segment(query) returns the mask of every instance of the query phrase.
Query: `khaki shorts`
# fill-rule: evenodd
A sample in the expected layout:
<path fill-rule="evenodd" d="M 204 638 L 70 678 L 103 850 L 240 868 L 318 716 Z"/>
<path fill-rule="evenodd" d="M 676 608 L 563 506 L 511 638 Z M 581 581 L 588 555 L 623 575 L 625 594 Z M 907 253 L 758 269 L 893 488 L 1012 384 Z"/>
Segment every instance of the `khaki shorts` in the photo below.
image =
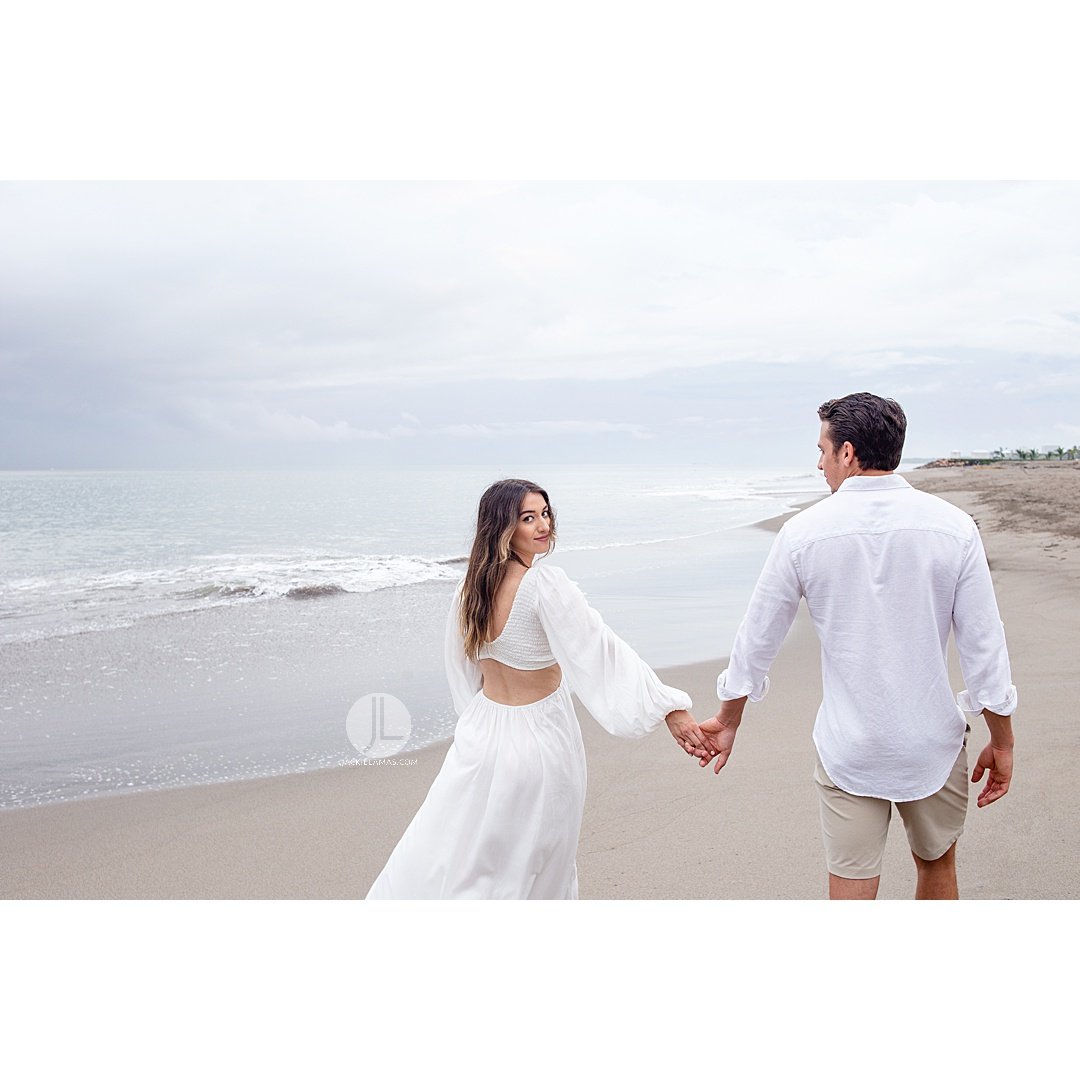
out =
<path fill-rule="evenodd" d="M 819 796 L 820 816 L 828 869 L 831 874 L 848 879 L 867 879 L 879 876 L 893 805 L 889 800 L 850 794 L 833 785 L 818 756 L 814 776 Z M 939 791 L 922 799 L 895 804 L 904 825 L 912 852 L 924 860 L 932 861 L 944 855 L 963 832 L 968 804 L 967 739 L 970 728 L 969 724 L 963 745 L 949 778 Z"/>

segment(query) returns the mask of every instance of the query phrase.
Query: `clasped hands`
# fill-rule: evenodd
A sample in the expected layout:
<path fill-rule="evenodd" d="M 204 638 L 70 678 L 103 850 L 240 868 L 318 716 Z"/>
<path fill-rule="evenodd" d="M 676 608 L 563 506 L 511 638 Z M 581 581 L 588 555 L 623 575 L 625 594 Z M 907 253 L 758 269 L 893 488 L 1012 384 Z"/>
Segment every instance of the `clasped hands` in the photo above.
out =
<path fill-rule="evenodd" d="M 723 702 L 717 714 L 700 725 L 696 723 L 692 715 L 684 709 L 671 713 L 665 718 L 669 730 L 682 749 L 690 756 L 697 758 L 702 768 L 714 761 L 714 773 L 718 773 L 729 760 L 745 703 L 747 699 L 743 698 Z"/>

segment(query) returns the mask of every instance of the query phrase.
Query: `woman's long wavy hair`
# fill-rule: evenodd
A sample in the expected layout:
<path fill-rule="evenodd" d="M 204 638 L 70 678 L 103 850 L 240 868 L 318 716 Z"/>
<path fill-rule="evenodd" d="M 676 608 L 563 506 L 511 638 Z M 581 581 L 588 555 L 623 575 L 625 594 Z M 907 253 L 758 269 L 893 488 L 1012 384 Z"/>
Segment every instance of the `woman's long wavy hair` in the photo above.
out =
<path fill-rule="evenodd" d="M 504 579 L 509 561 L 522 561 L 510 547 L 511 538 L 518 525 L 522 504 L 526 495 L 534 493 L 542 496 L 549 509 L 550 535 L 549 553 L 554 547 L 556 536 L 555 514 L 546 491 L 531 481 L 520 479 L 504 479 L 490 485 L 480 499 L 475 536 L 462 589 L 460 612 L 460 621 L 466 657 L 475 660 L 482 644 L 486 641 L 492 618 L 496 593 Z"/>

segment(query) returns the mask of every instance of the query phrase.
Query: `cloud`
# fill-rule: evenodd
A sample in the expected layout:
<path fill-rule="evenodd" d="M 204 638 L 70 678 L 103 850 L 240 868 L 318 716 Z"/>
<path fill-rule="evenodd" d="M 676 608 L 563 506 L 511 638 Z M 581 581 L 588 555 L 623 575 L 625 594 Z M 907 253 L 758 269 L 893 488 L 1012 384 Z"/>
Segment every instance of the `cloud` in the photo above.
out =
<path fill-rule="evenodd" d="M 1080 201 L 1074 188 L 1003 184 L 935 191 L 858 188 L 774 186 L 513 186 L 459 199 L 439 185 L 57 185 L 11 185 L 0 205 L 5 241 L 0 280 L 18 324 L 8 332 L 36 350 L 60 347 L 75 330 L 84 350 L 110 362 L 145 366 L 148 356 L 170 378 L 277 380 L 282 389 L 436 377 L 483 378 L 515 369 L 522 378 L 621 378 L 686 366 L 872 356 L 877 366 L 936 345 L 1030 349 L 1048 355 L 1075 354 L 1075 324 L 1060 315 L 1075 305 Z"/>
<path fill-rule="evenodd" d="M 193 438 L 319 446 L 328 450 L 408 444 L 429 455 L 434 434 L 457 444 L 532 436 L 575 437 L 578 454 L 650 443 L 651 454 L 711 452 L 724 424 L 767 428 L 774 448 L 797 444 L 805 405 L 857 389 L 912 397 L 916 429 L 952 443 L 1031 439 L 1080 411 L 1076 298 L 1080 290 L 1080 185 L 1026 184 L 499 184 L 0 184 L 0 449 L 6 462 L 55 461 L 59 446 L 77 462 L 107 438 L 111 457 L 141 462 L 157 444 L 163 459 Z"/>
<path fill-rule="evenodd" d="M 899 350 L 871 350 L 861 354 L 833 355 L 829 357 L 830 363 L 839 369 L 855 374 L 872 373 L 876 375 L 913 368 L 970 367 L 976 363 L 974 360 L 936 354 L 905 353 Z"/>
<path fill-rule="evenodd" d="M 447 425 L 436 429 L 434 434 L 468 438 L 478 437 L 487 438 L 506 436 L 513 437 L 518 436 L 527 437 L 547 435 L 563 435 L 628 434 L 638 439 L 653 438 L 652 432 L 644 425 L 601 420 L 543 420 L 539 421 L 499 422 L 479 424 L 467 424 Z"/>
<path fill-rule="evenodd" d="M 232 437 L 246 438 L 259 437 L 279 438 L 291 442 L 338 442 L 369 439 L 388 439 L 392 433 L 358 429 L 341 420 L 329 424 L 321 423 L 306 415 L 294 415 L 282 409 L 271 409 L 261 403 L 225 402 L 193 400 L 186 403 L 187 410 L 198 422 L 211 430 Z M 406 434 L 414 434 L 413 430 L 403 429 Z"/>
<path fill-rule="evenodd" d="M 945 381 L 937 381 L 928 381 L 901 385 L 890 388 L 890 396 L 897 398 L 905 398 L 917 395 L 935 395 L 944 393 L 949 389 Z"/>

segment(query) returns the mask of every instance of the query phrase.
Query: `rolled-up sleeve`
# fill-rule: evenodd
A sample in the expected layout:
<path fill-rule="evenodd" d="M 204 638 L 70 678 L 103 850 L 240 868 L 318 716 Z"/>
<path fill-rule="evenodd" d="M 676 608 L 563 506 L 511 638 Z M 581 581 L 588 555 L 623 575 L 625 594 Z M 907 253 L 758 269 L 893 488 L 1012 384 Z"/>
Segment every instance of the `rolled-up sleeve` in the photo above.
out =
<path fill-rule="evenodd" d="M 561 667 L 569 686 L 592 716 L 610 733 L 622 737 L 639 738 L 655 730 L 670 712 L 692 708 L 692 699 L 684 691 L 665 685 L 631 647 L 613 632 L 561 568 L 550 566 L 536 567 L 538 613 L 553 654 Z"/>
<path fill-rule="evenodd" d="M 743 620 L 736 634 L 727 668 L 717 678 L 717 694 L 722 701 L 745 697 L 756 703 L 768 693 L 769 685 L 768 672 L 794 620 L 803 590 L 783 527 L 775 539 L 757 582 Z"/>
<path fill-rule="evenodd" d="M 972 536 L 964 556 L 957 582 L 953 607 L 953 628 L 965 689 L 957 695 L 957 704 L 967 713 L 977 714 L 986 709 L 1001 715 L 1011 715 L 1017 707 L 1017 690 L 1013 685 L 1004 629 L 997 604 L 990 572 L 980 534 L 973 522 Z"/>

